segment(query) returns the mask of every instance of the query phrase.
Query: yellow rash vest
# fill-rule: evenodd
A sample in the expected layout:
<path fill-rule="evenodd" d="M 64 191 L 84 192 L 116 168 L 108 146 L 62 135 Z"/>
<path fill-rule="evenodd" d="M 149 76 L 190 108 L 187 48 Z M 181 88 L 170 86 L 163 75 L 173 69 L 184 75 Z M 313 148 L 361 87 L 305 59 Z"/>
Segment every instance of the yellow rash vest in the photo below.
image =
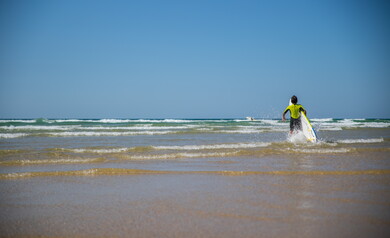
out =
<path fill-rule="evenodd" d="M 289 110 L 291 115 L 290 117 L 294 119 L 298 119 L 300 117 L 300 113 L 301 111 L 305 111 L 305 110 L 302 105 L 298 104 L 293 104 L 289 105 L 285 110 L 284 113 L 285 113 Z"/>

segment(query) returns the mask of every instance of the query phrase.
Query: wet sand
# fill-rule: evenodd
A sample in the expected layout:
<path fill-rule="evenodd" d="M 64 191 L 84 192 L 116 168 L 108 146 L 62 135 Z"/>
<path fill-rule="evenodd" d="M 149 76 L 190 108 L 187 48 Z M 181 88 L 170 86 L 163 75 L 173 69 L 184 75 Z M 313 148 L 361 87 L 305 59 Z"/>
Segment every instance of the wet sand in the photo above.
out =
<path fill-rule="evenodd" d="M 75 176 L 39 177 L 27 179 L 3 180 L 0 184 L 2 193 L 1 202 L 0 228 L 2 237 L 35 237 L 39 236 L 52 237 L 216 237 L 386 237 L 390 232 L 390 171 L 379 171 L 375 174 L 321 174 L 249 174 L 239 175 L 176 173 L 156 174 L 142 174 L 107 176 Z"/>

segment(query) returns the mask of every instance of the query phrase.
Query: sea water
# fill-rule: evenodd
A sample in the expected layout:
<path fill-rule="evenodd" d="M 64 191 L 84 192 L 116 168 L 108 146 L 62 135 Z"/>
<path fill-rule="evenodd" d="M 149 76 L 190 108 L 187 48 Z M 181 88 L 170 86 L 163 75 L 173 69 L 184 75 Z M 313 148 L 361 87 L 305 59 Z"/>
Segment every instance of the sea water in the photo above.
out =
<path fill-rule="evenodd" d="M 1 201 L 0 230 L 5 236 L 120 236 L 145 237 L 151 236 L 190 237 L 216 236 L 231 237 L 243 236 L 256 237 L 259 231 L 268 236 L 324 237 L 335 236 L 380 237 L 390 231 L 390 139 L 390 119 L 334 119 L 311 119 L 320 140 L 316 143 L 308 142 L 301 138 L 290 138 L 289 133 L 289 123 L 274 119 L 260 119 L 252 121 L 237 119 L 20 119 L 0 120 L 0 181 Z"/>

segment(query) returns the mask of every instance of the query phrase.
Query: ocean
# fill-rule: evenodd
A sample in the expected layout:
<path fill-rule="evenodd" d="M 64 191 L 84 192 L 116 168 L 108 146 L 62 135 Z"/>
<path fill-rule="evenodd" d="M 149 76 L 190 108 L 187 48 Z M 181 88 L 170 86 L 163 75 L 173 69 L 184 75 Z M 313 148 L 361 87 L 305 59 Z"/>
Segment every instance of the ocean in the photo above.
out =
<path fill-rule="evenodd" d="M 257 119 L 253 121 L 241 119 L 4 119 L 0 120 L 0 230 L 1 236 L 54 236 L 77 237 L 81 236 L 130 237 L 260 237 L 294 237 L 386 237 L 390 231 L 390 119 L 310 119 L 319 139 L 318 143 L 308 142 L 299 135 L 289 136 L 289 123 L 274 119 Z"/>

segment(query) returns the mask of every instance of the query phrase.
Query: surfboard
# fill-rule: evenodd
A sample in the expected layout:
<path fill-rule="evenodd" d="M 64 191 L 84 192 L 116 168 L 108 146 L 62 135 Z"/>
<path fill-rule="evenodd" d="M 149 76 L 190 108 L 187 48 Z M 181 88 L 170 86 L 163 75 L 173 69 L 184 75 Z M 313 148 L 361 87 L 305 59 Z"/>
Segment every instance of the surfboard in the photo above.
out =
<path fill-rule="evenodd" d="M 308 142 L 309 141 L 314 143 L 317 142 L 317 136 L 315 131 L 306 115 L 302 112 L 299 114 L 301 114 L 300 118 L 301 118 L 302 131 L 305 136 Z"/>
<path fill-rule="evenodd" d="M 317 136 L 315 131 L 306 115 L 302 112 L 300 112 L 301 116 L 300 116 L 302 128 L 302 131 L 308 142 L 309 141 L 314 143 L 317 142 Z M 289 101 L 289 105 L 292 105 L 291 98 Z"/>

